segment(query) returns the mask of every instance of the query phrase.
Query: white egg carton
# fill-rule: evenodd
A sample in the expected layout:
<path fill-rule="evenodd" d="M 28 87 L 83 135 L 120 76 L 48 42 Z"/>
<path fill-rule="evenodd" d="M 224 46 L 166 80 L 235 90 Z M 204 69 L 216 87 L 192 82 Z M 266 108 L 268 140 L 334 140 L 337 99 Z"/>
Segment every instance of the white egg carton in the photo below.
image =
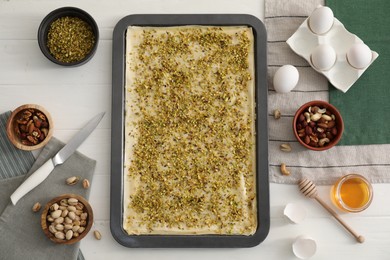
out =
<path fill-rule="evenodd" d="M 307 18 L 296 31 L 287 41 L 287 43 L 294 52 L 300 56 L 306 59 L 313 69 L 325 76 L 333 86 L 345 93 L 358 79 L 379 55 L 374 51 L 372 51 L 372 59 L 369 65 L 362 69 L 358 69 L 353 67 L 348 63 L 346 55 L 350 47 L 354 44 L 363 42 L 359 37 L 354 34 L 350 33 L 338 19 L 334 17 L 334 22 L 332 28 L 327 33 L 320 35 L 314 34 L 310 29 L 308 24 L 309 18 Z M 335 51 L 337 56 L 335 64 L 328 70 L 324 71 L 318 70 L 312 63 L 311 58 L 311 54 L 316 47 L 322 44 L 329 44 Z"/>

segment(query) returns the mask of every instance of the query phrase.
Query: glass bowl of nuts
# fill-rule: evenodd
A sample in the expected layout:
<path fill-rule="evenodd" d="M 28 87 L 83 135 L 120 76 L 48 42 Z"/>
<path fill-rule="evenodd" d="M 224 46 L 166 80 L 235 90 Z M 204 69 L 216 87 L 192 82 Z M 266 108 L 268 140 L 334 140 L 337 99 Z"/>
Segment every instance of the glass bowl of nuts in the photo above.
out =
<path fill-rule="evenodd" d="M 75 7 L 63 7 L 50 12 L 42 21 L 38 30 L 38 44 L 43 54 L 51 61 L 59 65 L 71 67 L 84 64 L 90 60 L 94 55 L 98 46 L 99 32 L 98 27 L 93 17 L 83 10 Z"/>
<path fill-rule="evenodd" d="M 344 125 L 342 117 L 339 111 L 332 105 L 325 101 L 315 100 L 302 105 L 296 112 L 293 121 L 293 131 L 296 138 L 300 144 L 309 149 L 316 151 L 321 151 L 329 149 L 337 144 L 340 140 L 342 136 L 344 128 Z"/>
<path fill-rule="evenodd" d="M 46 236 L 52 241 L 58 244 L 72 244 L 77 242 L 84 238 L 91 229 L 93 222 L 93 211 L 88 201 L 81 196 L 74 194 L 63 194 L 49 201 L 43 210 L 41 217 L 41 227 Z"/>
<path fill-rule="evenodd" d="M 30 151 L 35 150 L 41 148 L 48 143 L 52 136 L 53 130 L 53 121 L 49 113 L 46 109 L 39 105 L 33 104 L 27 104 L 19 107 L 14 110 L 11 114 L 8 120 L 6 129 L 8 137 L 12 144 L 16 147 L 20 149 Z"/>

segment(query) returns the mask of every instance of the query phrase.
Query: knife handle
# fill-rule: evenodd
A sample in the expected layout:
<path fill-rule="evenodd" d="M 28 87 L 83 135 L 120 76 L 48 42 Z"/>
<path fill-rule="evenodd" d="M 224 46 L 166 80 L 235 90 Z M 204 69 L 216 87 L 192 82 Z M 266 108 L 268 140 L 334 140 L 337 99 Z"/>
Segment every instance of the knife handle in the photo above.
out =
<path fill-rule="evenodd" d="M 45 180 L 52 171 L 54 169 L 54 165 L 51 159 L 47 161 L 39 168 L 26 179 L 14 192 L 10 197 L 11 200 L 14 206 L 18 201 L 18 200 Z"/>

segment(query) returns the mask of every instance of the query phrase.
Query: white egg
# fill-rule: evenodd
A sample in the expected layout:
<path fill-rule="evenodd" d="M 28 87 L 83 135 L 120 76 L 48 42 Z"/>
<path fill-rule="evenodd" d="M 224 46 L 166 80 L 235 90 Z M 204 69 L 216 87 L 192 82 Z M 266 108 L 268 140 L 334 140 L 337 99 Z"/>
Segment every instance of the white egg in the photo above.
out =
<path fill-rule="evenodd" d="M 349 64 L 354 67 L 358 69 L 363 69 L 369 65 L 372 59 L 372 53 L 369 47 L 366 45 L 362 43 L 359 43 L 352 45 L 352 47 L 348 50 L 347 55 L 347 59 Z"/>
<path fill-rule="evenodd" d="M 294 66 L 290 65 L 285 65 L 281 67 L 280 67 L 276 72 L 273 79 L 273 83 L 275 91 L 279 93 L 287 93 L 291 91 L 297 85 L 299 78 L 299 73 L 297 69 Z"/>
<path fill-rule="evenodd" d="M 327 44 L 321 44 L 323 45 L 318 45 L 314 50 L 311 55 L 311 61 L 314 67 L 318 69 L 319 70 L 324 71 L 328 70 L 332 68 L 336 61 L 336 54 L 334 48 Z"/>
<path fill-rule="evenodd" d="M 334 22 L 334 15 L 332 10 L 328 7 L 323 6 L 323 7 L 316 8 L 310 16 L 308 21 L 309 25 L 309 27 L 312 31 L 313 33 L 318 34 L 324 34 L 329 31 L 332 27 Z"/>

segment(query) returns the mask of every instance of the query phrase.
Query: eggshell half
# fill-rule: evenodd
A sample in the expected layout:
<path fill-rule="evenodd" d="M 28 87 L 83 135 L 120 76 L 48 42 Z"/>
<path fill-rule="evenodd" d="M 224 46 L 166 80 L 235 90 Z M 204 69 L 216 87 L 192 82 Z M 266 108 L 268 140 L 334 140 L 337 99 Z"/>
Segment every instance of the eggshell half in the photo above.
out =
<path fill-rule="evenodd" d="M 293 252 L 295 256 L 301 259 L 307 259 L 313 256 L 316 252 L 317 246 L 316 241 L 312 238 L 308 236 L 304 235 L 301 235 L 296 238 L 292 246 Z"/>
<path fill-rule="evenodd" d="M 301 222 L 306 218 L 307 212 L 305 208 L 299 204 L 292 203 L 288 203 L 285 208 L 284 211 L 284 215 L 291 223 L 296 224 L 300 223 Z"/>

